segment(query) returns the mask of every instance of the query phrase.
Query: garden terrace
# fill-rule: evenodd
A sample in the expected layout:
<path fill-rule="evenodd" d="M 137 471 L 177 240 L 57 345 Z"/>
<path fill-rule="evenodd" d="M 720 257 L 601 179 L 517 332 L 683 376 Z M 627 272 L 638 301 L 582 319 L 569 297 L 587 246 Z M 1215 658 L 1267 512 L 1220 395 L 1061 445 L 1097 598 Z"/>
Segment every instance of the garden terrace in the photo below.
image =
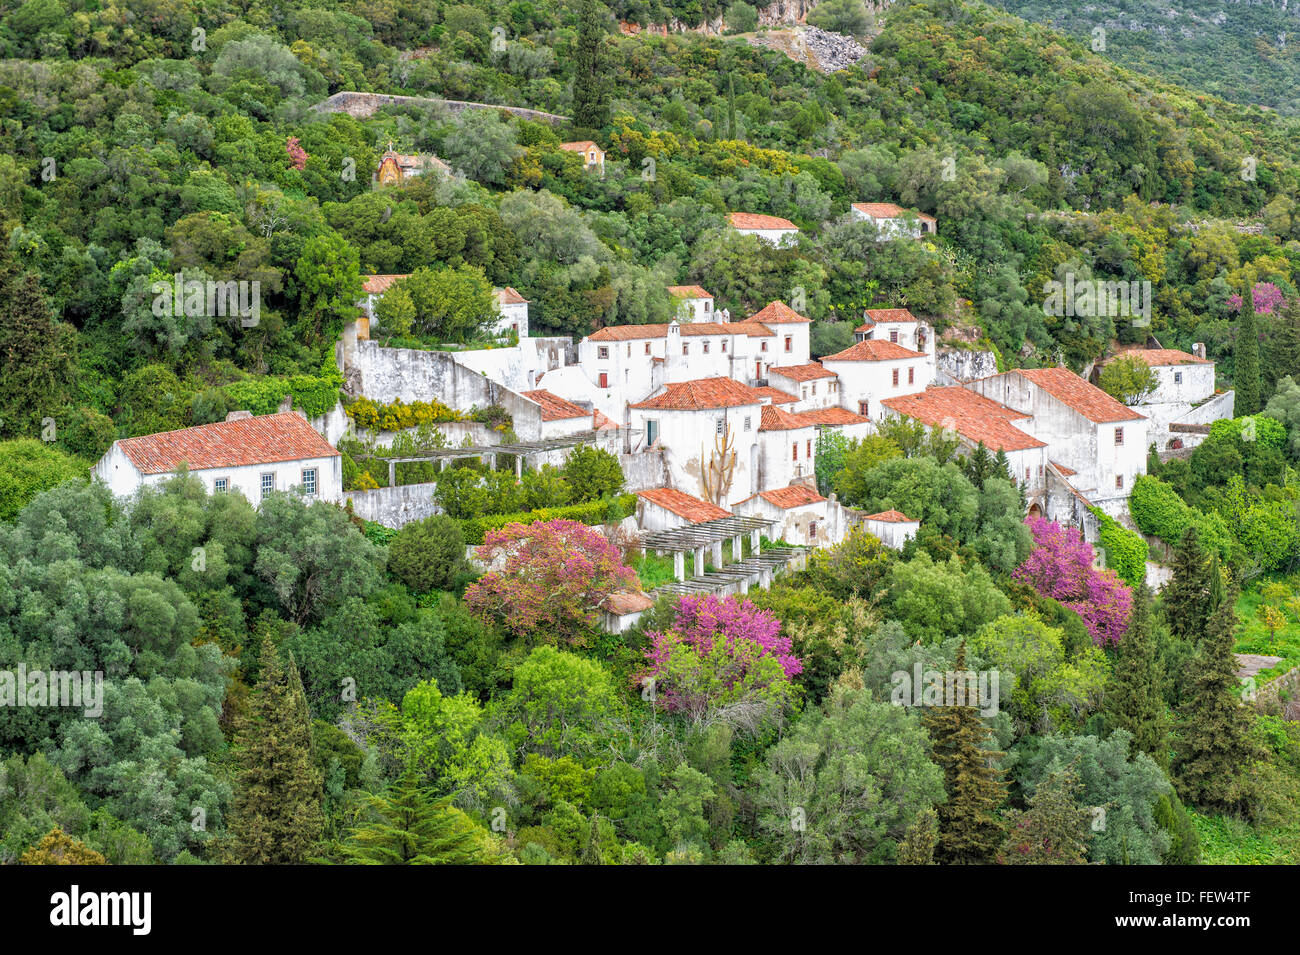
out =
<path fill-rule="evenodd" d="M 354 454 L 356 460 L 368 459 L 387 462 L 389 473 L 389 486 L 396 486 L 396 464 L 438 461 L 444 471 L 449 462 L 457 459 L 478 457 L 495 470 L 497 455 L 514 455 L 516 476 L 521 477 L 524 460 L 530 455 L 568 448 L 599 443 L 599 434 L 595 431 L 584 431 L 579 433 L 532 441 L 508 444 L 434 449 L 411 455 L 388 455 L 373 453 Z"/>
<path fill-rule="evenodd" d="M 746 594 L 751 586 L 757 585 L 765 589 L 769 587 L 773 578 L 795 561 L 802 558 L 807 553 L 805 548 L 774 547 L 739 562 L 720 567 L 687 579 L 683 579 L 655 588 L 654 595 L 668 594 L 679 595 L 700 593 L 709 594 L 733 593 Z"/>

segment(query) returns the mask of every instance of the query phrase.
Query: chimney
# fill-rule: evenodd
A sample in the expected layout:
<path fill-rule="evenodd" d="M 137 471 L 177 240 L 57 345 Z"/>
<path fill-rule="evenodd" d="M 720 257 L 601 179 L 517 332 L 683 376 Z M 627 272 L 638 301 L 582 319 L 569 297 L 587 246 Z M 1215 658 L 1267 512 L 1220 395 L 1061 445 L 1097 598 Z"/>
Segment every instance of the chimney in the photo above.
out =
<path fill-rule="evenodd" d="M 252 412 L 248 410 L 231 410 L 226 416 L 225 421 L 229 422 L 238 420 L 251 419 L 253 416 Z"/>
<path fill-rule="evenodd" d="M 1206 359 L 1206 348 L 1204 342 L 1195 342 L 1192 347 L 1192 352 L 1195 358 Z"/>

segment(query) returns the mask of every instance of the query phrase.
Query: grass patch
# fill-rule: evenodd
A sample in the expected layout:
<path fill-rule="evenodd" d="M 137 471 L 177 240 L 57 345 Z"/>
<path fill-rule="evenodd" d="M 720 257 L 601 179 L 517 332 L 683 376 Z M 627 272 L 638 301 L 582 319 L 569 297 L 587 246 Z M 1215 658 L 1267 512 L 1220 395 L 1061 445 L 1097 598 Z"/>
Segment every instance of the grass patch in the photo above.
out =
<path fill-rule="evenodd" d="M 1283 576 L 1270 575 L 1256 579 L 1239 596 L 1235 606 L 1240 621 L 1235 648 L 1237 652 L 1279 656 L 1283 658 L 1281 663 L 1260 673 L 1259 677 L 1261 684 L 1300 665 L 1300 623 L 1295 612 L 1284 603 L 1279 609 L 1286 623 L 1271 638 L 1263 621 L 1257 613 L 1263 601 L 1262 588 L 1272 584 L 1282 584 L 1290 588 L 1293 595 L 1300 592 L 1300 575 Z"/>
<path fill-rule="evenodd" d="M 674 561 L 671 555 L 661 556 L 651 553 L 647 553 L 633 564 L 633 568 L 637 574 L 643 590 L 647 592 L 675 580 L 674 567 Z"/>
<path fill-rule="evenodd" d="M 1203 863 L 1207 865 L 1253 865 L 1300 864 L 1300 823 L 1284 828 L 1255 828 L 1243 820 L 1224 816 L 1203 816 L 1191 810 L 1191 817 L 1199 836 Z"/>

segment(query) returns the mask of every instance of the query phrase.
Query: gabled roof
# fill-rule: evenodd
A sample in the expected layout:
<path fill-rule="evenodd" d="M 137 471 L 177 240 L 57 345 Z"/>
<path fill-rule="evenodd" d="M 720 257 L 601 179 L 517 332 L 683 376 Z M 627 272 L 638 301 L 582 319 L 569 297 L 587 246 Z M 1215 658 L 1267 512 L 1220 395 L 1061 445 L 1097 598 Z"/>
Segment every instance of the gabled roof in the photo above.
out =
<path fill-rule="evenodd" d="M 828 500 L 815 490 L 803 484 L 793 484 L 786 487 L 760 492 L 758 496 L 779 508 L 786 509 L 823 502 Z"/>
<path fill-rule="evenodd" d="M 762 323 L 766 325 L 810 323 L 811 319 L 800 314 L 781 301 L 773 301 L 757 313 L 749 317 L 748 321 Z"/>
<path fill-rule="evenodd" d="M 878 203 L 856 202 L 851 205 L 856 210 L 876 219 L 887 219 L 898 218 L 905 215 L 910 211 L 892 203 Z M 919 220 L 933 222 L 937 221 L 934 217 L 915 211 L 910 212 Z"/>
<path fill-rule="evenodd" d="M 558 147 L 562 150 L 577 152 L 585 152 L 592 147 L 595 146 L 599 149 L 596 143 L 587 139 L 586 141 L 577 141 L 561 143 Z"/>
<path fill-rule="evenodd" d="M 410 277 L 409 274 L 380 274 L 364 276 L 363 291 L 368 294 L 383 294 L 397 281 Z"/>
<path fill-rule="evenodd" d="M 620 425 L 598 410 L 594 410 L 592 415 L 593 421 L 593 430 L 601 431 L 608 430 L 618 430 Z"/>
<path fill-rule="evenodd" d="M 920 523 L 902 513 L 893 509 L 869 515 L 864 519 L 891 523 Z"/>
<path fill-rule="evenodd" d="M 868 328 L 877 323 L 917 323 L 918 319 L 906 308 L 887 308 L 883 309 L 867 309 L 864 313 L 867 323 L 861 328 Z"/>
<path fill-rule="evenodd" d="M 1150 367 L 1161 366 L 1172 366 L 1186 364 L 1214 364 L 1207 360 L 1176 349 L 1132 349 L 1120 353 L 1113 357 L 1111 361 L 1117 358 L 1129 356 L 1137 357 Z"/>
<path fill-rule="evenodd" d="M 801 415 L 793 414 L 773 405 L 764 405 L 761 410 L 760 431 L 782 431 L 808 428 L 813 426 L 812 422 L 804 420 Z"/>
<path fill-rule="evenodd" d="M 700 523 L 731 516 L 729 512 L 716 505 L 673 488 L 664 487 L 638 491 L 638 496 L 693 523 Z"/>
<path fill-rule="evenodd" d="M 794 402 L 799 400 L 797 396 L 789 394 L 769 385 L 752 388 L 761 396 L 769 398 L 773 404 L 780 404 Z"/>
<path fill-rule="evenodd" d="M 668 286 L 667 290 L 670 296 L 678 298 L 703 299 L 713 299 L 714 296 L 698 285 L 688 285 L 686 286 Z"/>
<path fill-rule="evenodd" d="M 1043 442 L 1014 426 L 1013 421 L 1029 420 L 1031 416 L 1013 410 L 999 403 L 960 386 L 930 387 L 921 393 L 884 399 L 884 406 L 933 428 L 951 428 L 972 444 L 982 443 L 991 451 L 1014 451 L 1046 446 Z"/>
<path fill-rule="evenodd" d="M 772 336 L 771 330 L 757 322 L 752 321 L 724 323 L 716 322 L 701 322 L 678 324 L 679 333 L 684 337 L 698 337 L 724 335 L 744 335 L 752 337 Z M 597 342 L 642 340 L 667 337 L 670 324 L 646 324 L 642 325 L 613 325 L 602 328 L 588 336 L 588 340 Z"/>
<path fill-rule="evenodd" d="M 857 343 L 847 349 L 833 355 L 823 356 L 821 362 L 840 361 L 859 361 L 868 362 L 920 358 L 925 358 L 923 354 L 889 341 L 868 339 Z"/>
<path fill-rule="evenodd" d="M 811 424 L 819 426 L 839 426 L 869 423 L 870 419 L 841 407 L 836 406 L 800 412 L 798 416 Z"/>
<path fill-rule="evenodd" d="M 793 230 L 798 231 L 797 226 L 789 220 L 779 217 L 767 215 L 742 212 L 733 212 L 728 215 L 728 221 L 731 226 L 737 229 L 758 230 Z"/>
<path fill-rule="evenodd" d="M 303 416 L 295 412 L 285 412 L 203 425 L 185 429 L 118 440 L 117 445 L 132 463 L 144 474 L 173 473 L 183 462 L 191 470 L 227 468 L 338 456 L 339 452 L 314 430 Z"/>
<path fill-rule="evenodd" d="M 542 421 L 547 421 L 588 417 L 592 413 L 543 388 L 529 391 L 519 392 L 522 396 L 533 401 L 541 406 L 541 415 Z"/>
<path fill-rule="evenodd" d="M 521 294 L 512 287 L 507 287 L 494 290 L 499 305 L 527 304 L 528 300 L 523 298 Z"/>
<path fill-rule="evenodd" d="M 1094 423 L 1108 423 L 1120 421 L 1144 420 L 1146 416 L 1125 406 L 1103 391 L 1064 367 L 1037 369 L 1016 369 L 1012 374 L 1019 374 Z"/>
<path fill-rule="evenodd" d="M 679 410 L 699 410 L 762 404 L 764 396 L 755 389 L 729 378 L 720 376 L 666 384 L 663 393 L 629 407 L 640 409 Z"/>
<path fill-rule="evenodd" d="M 811 362 L 806 364 L 787 366 L 773 366 L 768 369 L 769 375 L 778 375 L 793 381 L 804 382 L 821 379 L 838 377 L 835 373 L 825 368 L 819 362 Z"/>

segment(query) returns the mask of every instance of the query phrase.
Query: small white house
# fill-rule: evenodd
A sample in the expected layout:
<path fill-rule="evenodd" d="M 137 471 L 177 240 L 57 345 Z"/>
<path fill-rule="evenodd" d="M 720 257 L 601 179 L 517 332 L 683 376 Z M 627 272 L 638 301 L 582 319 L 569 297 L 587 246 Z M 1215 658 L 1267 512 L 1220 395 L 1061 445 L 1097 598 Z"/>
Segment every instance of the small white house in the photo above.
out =
<path fill-rule="evenodd" d="M 797 412 L 840 406 L 839 377 L 816 361 L 804 364 L 779 366 L 768 368 L 768 379 L 771 386 L 796 397 L 796 402 L 790 410 Z"/>
<path fill-rule="evenodd" d="M 774 301 L 747 319 L 748 323 L 759 325 L 770 330 L 776 340 L 772 343 L 771 350 L 765 357 L 764 367 L 807 365 L 810 360 L 810 341 L 811 319 L 799 313 L 783 302 Z"/>
<path fill-rule="evenodd" d="M 901 512 L 892 509 L 867 516 L 862 522 L 865 530 L 880 539 L 883 544 L 895 550 L 901 550 L 907 541 L 916 537 L 919 527 L 920 521 L 911 519 Z"/>
<path fill-rule="evenodd" d="M 666 289 L 676 305 L 678 321 L 684 323 L 714 322 L 719 320 L 714 313 L 714 296 L 698 285 L 690 286 L 671 286 Z"/>
<path fill-rule="evenodd" d="M 674 529 L 730 516 L 728 511 L 719 506 L 674 488 L 662 487 L 637 491 L 637 523 L 642 530 L 649 532 Z"/>
<path fill-rule="evenodd" d="M 856 341 L 873 340 L 888 341 L 925 354 L 930 364 L 934 364 L 936 351 L 935 336 L 929 324 L 919 319 L 906 308 L 889 308 L 885 309 L 865 309 L 863 315 L 864 322 L 855 329 Z"/>
<path fill-rule="evenodd" d="M 172 478 L 183 465 L 213 493 L 240 492 L 255 505 L 271 492 L 294 490 L 308 497 L 335 502 L 342 501 L 341 455 L 296 411 L 259 416 L 239 411 L 229 413 L 226 421 L 174 431 L 116 440 L 92 472 L 117 496 L 129 496 L 142 486 L 160 483 Z"/>
<path fill-rule="evenodd" d="M 798 227 L 789 220 L 775 216 L 742 212 L 733 212 L 728 215 L 728 224 L 742 235 L 752 235 L 775 247 L 793 246 L 799 231 Z"/>
<path fill-rule="evenodd" d="M 605 169 L 605 151 L 592 141 L 575 141 L 560 144 L 559 148 L 564 151 L 574 152 L 582 155 L 585 170 L 598 169 L 603 176 Z"/>
<path fill-rule="evenodd" d="M 886 340 L 869 339 L 855 343 L 849 348 L 821 359 L 822 365 L 839 377 L 839 405 L 864 417 L 879 421 L 885 415 L 881 403 L 886 399 L 922 392 L 933 380 L 933 363 L 928 361 L 925 354 Z"/>
<path fill-rule="evenodd" d="M 511 286 L 500 289 L 495 289 L 494 293 L 499 317 L 493 328 L 493 334 L 497 337 L 505 337 L 512 333 L 516 334 L 520 340 L 529 337 L 528 300 L 524 299 L 520 293 Z"/>
<path fill-rule="evenodd" d="M 792 546 L 830 547 L 842 542 L 846 523 L 843 510 L 837 503 L 824 497 L 808 484 L 799 483 L 760 492 L 735 505 L 733 509 L 737 515 L 765 517 L 776 523 L 766 534 L 772 539 L 779 539 Z"/>
<path fill-rule="evenodd" d="M 589 408 L 585 408 L 544 389 L 527 390 L 520 393 L 523 397 L 539 405 L 541 409 L 541 439 L 568 436 L 593 429 L 593 411 Z"/>
<path fill-rule="evenodd" d="M 937 221 L 934 217 L 911 210 L 906 210 L 892 203 L 874 203 L 858 202 L 851 205 L 851 215 L 856 219 L 873 222 L 877 229 L 877 241 L 885 241 L 900 237 L 920 238 L 924 234 L 932 235 L 936 232 Z"/>
<path fill-rule="evenodd" d="M 788 486 L 797 480 L 814 477 L 817 431 L 816 426 L 801 415 L 792 413 L 774 405 L 764 405 L 761 410 L 759 433 L 760 463 L 756 488 L 763 490 Z"/>
<path fill-rule="evenodd" d="M 1207 425 L 1217 420 L 1233 418 L 1236 394 L 1231 391 L 1216 395 L 1216 364 L 1206 358 L 1204 344 L 1196 343 L 1191 354 L 1175 349 L 1135 349 L 1122 352 L 1111 359 L 1132 356 L 1144 362 L 1153 372 L 1157 381 L 1157 388 L 1132 406 L 1146 415 L 1149 420 L 1148 441 L 1154 442 L 1158 450 L 1192 447 L 1204 440 L 1205 435 L 1191 431 L 1172 429 L 1173 425 Z"/>
<path fill-rule="evenodd" d="M 611 633 L 623 633 L 635 626 L 645 612 L 654 606 L 655 600 L 649 595 L 643 592 L 617 591 L 609 595 L 600 606 L 602 628 Z"/>

